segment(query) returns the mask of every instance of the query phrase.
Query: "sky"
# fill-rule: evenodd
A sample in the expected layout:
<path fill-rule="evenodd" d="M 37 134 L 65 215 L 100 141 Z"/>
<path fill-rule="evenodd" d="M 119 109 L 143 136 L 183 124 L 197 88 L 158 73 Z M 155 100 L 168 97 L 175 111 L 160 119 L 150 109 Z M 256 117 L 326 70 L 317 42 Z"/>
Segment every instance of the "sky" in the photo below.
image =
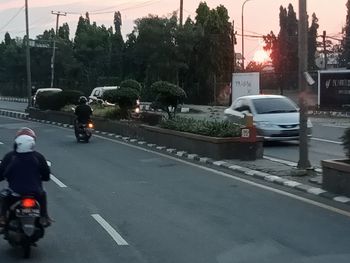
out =
<path fill-rule="evenodd" d="M 90 19 L 100 25 L 104 24 L 107 27 L 112 26 L 113 20 L 113 11 L 120 11 L 122 15 L 122 32 L 125 40 L 127 34 L 131 33 L 134 25 L 134 20 L 151 14 L 168 17 L 175 11 L 179 11 L 180 0 L 103 0 L 98 1 L 94 0 L 28 0 L 29 12 L 30 37 L 34 38 L 45 30 L 55 27 L 56 17 L 50 11 L 56 11 L 67 12 L 67 16 L 61 16 L 59 24 L 67 22 L 71 30 L 71 38 L 74 37 L 76 26 L 80 14 L 85 14 L 88 10 L 90 14 Z M 244 41 L 245 56 L 249 62 L 257 52 L 262 49 L 263 44 L 261 39 L 257 38 L 248 37 L 248 35 L 265 35 L 272 30 L 277 34 L 279 30 L 279 6 L 287 7 L 290 2 L 298 15 L 298 0 L 249 0 L 244 7 L 244 34 L 247 36 Z M 326 30 L 328 36 L 340 38 L 342 28 L 345 24 L 346 18 L 346 5 L 347 0 L 307 0 L 307 9 L 310 17 L 315 12 L 319 20 L 319 34 Z M 3 41 L 5 32 L 9 32 L 12 37 L 22 37 L 25 33 L 25 23 L 24 0 L 0 0 L 0 41 Z M 235 29 L 239 35 L 241 35 L 242 25 L 241 21 L 243 0 L 206 0 L 206 2 L 211 9 L 221 5 L 225 6 L 228 10 L 230 17 L 230 21 L 234 20 Z M 195 18 L 195 12 L 201 0 L 184 0 L 184 18 L 188 17 Z M 237 36 L 236 52 L 241 52 L 241 36 Z"/>

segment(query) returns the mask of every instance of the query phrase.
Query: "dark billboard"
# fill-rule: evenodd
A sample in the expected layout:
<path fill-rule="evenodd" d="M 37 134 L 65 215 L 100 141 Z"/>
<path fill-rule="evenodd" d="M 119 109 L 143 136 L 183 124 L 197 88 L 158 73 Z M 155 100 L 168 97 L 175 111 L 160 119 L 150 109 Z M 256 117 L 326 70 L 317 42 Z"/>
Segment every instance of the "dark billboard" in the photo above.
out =
<path fill-rule="evenodd" d="M 345 105 L 350 107 L 350 70 L 344 70 L 340 71 L 319 71 L 319 105 L 321 108 L 334 109 L 339 109 L 344 108 Z"/>

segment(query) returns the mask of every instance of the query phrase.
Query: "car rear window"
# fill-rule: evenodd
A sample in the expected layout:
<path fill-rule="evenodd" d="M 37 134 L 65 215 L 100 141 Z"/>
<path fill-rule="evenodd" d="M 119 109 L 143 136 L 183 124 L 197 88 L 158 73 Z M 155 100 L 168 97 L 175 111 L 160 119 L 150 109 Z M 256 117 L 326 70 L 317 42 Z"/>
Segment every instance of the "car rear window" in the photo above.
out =
<path fill-rule="evenodd" d="M 261 99 L 257 99 L 253 100 L 253 104 L 257 113 L 260 114 L 282 113 L 291 112 L 297 112 L 297 108 L 293 102 L 286 98 L 263 98 Z"/>

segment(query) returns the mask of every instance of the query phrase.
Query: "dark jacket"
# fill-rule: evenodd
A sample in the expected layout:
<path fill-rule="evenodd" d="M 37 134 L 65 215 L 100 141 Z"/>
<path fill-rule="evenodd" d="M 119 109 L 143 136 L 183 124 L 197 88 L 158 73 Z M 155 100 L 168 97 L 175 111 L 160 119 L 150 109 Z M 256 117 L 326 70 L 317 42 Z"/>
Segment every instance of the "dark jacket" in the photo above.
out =
<path fill-rule="evenodd" d="M 0 165 L 0 181 L 7 180 L 9 185 L 9 188 L 15 192 L 20 194 L 41 193 L 43 190 L 42 181 L 50 181 L 50 169 L 43 155 L 35 151 L 27 153 L 18 153 L 13 151 L 6 154 L 3 159 Z"/>
<path fill-rule="evenodd" d="M 92 114 L 92 110 L 90 106 L 85 104 L 80 104 L 82 105 L 78 105 L 75 109 L 75 114 L 77 115 L 77 119 L 79 123 L 87 123 L 89 121 L 90 117 Z"/>

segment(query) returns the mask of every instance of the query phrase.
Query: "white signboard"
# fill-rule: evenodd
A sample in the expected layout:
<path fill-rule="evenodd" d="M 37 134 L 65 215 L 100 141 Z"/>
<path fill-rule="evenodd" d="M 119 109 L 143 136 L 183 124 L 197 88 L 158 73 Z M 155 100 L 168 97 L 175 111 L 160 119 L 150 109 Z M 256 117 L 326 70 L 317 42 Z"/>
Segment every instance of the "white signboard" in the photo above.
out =
<path fill-rule="evenodd" d="M 260 76 L 259 72 L 251 72 L 247 73 L 233 73 L 232 78 L 232 101 L 240 97 L 248 95 L 258 95 L 260 92 Z"/>

